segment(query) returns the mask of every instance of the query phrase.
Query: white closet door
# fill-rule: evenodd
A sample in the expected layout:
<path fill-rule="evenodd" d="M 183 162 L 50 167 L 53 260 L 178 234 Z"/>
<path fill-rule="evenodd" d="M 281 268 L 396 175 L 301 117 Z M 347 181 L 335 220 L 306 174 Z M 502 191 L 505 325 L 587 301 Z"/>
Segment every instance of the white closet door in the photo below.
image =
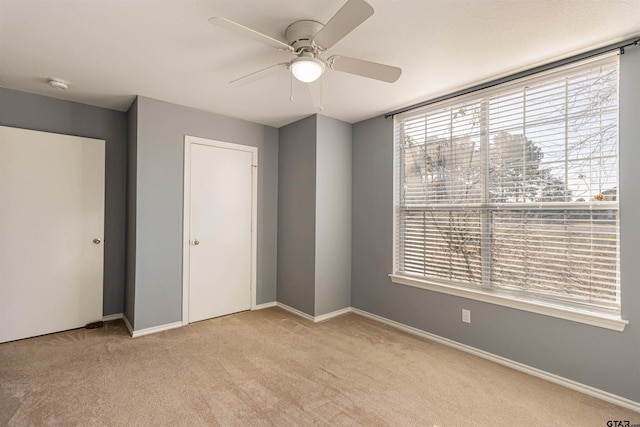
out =
<path fill-rule="evenodd" d="M 105 141 L 5 127 L 0 127 L 0 342 L 4 342 L 44 334 L 80 327 L 102 319 L 104 232 L 104 171 Z"/>
<path fill-rule="evenodd" d="M 192 144 L 191 155 L 190 258 L 189 322 L 197 321 L 250 309 L 251 303 L 252 257 L 252 229 L 253 179 L 252 175 L 253 153 L 240 148 L 234 149 L 206 145 Z"/>

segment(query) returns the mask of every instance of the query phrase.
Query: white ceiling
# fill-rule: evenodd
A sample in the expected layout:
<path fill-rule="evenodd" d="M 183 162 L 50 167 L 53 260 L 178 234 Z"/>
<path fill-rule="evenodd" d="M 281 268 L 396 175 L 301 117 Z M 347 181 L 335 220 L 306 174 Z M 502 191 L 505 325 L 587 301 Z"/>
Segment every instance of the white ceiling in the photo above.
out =
<path fill-rule="evenodd" d="M 292 59 L 290 55 L 250 39 L 243 38 L 208 23 L 208 17 L 222 16 L 284 41 L 284 29 L 295 20 L 310 19 L 325 22 L 344 4 L 344 0 L 16 0 L 0 0 L 0 86 L 122 111 L 128 110 L 135 94 L 278 127 L 316 112 L 309 91 L 300 82 L 293 80 L 293 102 L 290 98 L 291 77 L 285 69 L 243 87 L 228 85 L 229 81 L 267 66 Z M 462 88 L 560 58 L 640 35 L 640 0 L 366 0 L 375 8 L 375 14 L 334 46 L 326 55 L 340 54 L 402 67 L 403 75 L 392 85 L 331 70 L 324 75 L 324 115 L 352 123 Z M 57 77 L 70 81 L 70 88 L 64 92 L 46 85 L 48 77 Z"/>

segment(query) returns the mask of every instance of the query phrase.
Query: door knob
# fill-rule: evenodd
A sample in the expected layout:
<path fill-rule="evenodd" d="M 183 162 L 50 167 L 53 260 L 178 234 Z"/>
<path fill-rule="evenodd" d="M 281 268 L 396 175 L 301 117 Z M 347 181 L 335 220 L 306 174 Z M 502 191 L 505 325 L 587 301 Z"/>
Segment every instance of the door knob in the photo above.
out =
<path fill-rule="evenodd" d="M 199 240 L 195 239 L 193 241 L 193 245 L 198 245 L 200 244 Z"/>
<path fill-rule="evenodd" d="M 94 238 L 93 241 L 94 245 L 95 243 L 96 245 L 101 243 L 101 239 L 97 238 Z"/>

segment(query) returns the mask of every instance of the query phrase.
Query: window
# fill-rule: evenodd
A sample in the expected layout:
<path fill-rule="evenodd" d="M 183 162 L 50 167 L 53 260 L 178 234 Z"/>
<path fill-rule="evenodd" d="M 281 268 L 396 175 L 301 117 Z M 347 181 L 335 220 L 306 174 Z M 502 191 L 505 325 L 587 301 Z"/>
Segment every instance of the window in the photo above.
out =
<path fill-rule="evenodd" d="M 618 55 L 606 55 L 403 113 L 395 117 L 396 172 L 396 220 L 394 281 L 494 302 L 515 301 L 504 305 L 543 307 L 532 311 L 569 312 L 620 320 L 618 178 Z"/>

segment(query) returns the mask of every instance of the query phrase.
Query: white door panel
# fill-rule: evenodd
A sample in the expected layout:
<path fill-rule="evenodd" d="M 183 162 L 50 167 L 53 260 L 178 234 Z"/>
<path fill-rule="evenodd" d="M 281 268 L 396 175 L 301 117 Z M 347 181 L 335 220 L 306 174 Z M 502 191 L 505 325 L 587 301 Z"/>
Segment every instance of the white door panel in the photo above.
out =
<path fill-rule="evenodd" d="M 251 308 L 252 254 L 253 179 L 252 175 L 253 153 L 245 150 L 198 144 L 192 144 L 190 148 L 190 198 L 189 293 L 189 323 L 245 310 Z"/>
<path fill-rule="evenodd" d="M 83 326 L 102 318 L 103 278 L 104 180 L 104 141 L 4 127 L 0 127 L 0 342 L 24 338 Z M 93 239 L 100 239 L 100 244 L 94 244 Z"/>

